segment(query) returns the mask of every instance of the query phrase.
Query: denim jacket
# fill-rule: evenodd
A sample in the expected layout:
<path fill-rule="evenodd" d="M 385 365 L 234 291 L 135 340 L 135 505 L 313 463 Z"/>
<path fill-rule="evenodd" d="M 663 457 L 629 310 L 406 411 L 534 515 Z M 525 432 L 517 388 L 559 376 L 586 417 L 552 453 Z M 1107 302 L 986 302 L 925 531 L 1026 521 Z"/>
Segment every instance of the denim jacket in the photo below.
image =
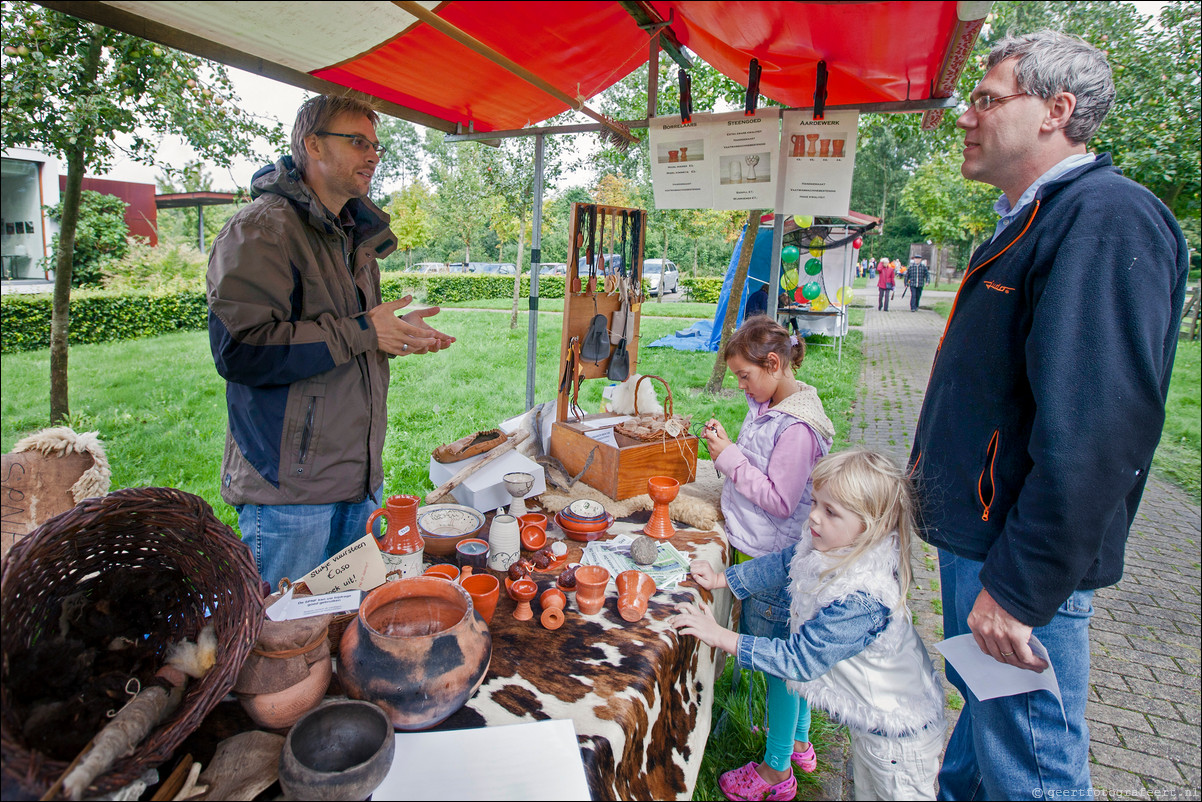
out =
<path fill-rule="evenodd" d="M 789 568 L 798 544 L 793 544 L 780 551 L 729 567 L 724 575 L 732 593 L 746 604 L 756 604 L 757 597 L 770 599 L 758 605 L 759 617 L 774 623 L 775 634 L 740 634 L 736 656 L 740 667 L 760 671 L 787 679 L 808 680 L 824 674 L 834 665 L 861 652 L 883 632 L 888 622 L 889 609 L 866 594 L 855 594 L 825 607 L 797 635 L 788 634 L 790 610 L 788 590 Z M 773 604 L 766 591 L 777 590 Z"/>

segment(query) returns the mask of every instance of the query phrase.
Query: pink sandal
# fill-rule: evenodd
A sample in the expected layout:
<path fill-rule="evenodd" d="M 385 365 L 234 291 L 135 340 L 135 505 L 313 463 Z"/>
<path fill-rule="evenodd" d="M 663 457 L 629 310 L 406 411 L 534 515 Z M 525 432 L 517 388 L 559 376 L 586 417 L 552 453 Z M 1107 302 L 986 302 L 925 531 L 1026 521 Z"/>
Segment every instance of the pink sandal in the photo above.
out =
<path fill-rule="evenodd" d="M 817 767 L 817 759 L 815 749 L 811 742 L 804 752 L 793 751 L 791 759 L 793 764 L 795 764 L 803 771 L 807 773 L 811 773 L 815 771 Z"/>
<path fill-rule="evenodd" d="M 787 802 L 795 798 L 797 791 L 796 778 L 791 775 L 784 781 L 775 785 L 768 784 L 756 771 L 758 764 L 753 761 L 739 768 L 723 773 L 719 779 L 719 787 L 727 798 L 739 802 Z"/>

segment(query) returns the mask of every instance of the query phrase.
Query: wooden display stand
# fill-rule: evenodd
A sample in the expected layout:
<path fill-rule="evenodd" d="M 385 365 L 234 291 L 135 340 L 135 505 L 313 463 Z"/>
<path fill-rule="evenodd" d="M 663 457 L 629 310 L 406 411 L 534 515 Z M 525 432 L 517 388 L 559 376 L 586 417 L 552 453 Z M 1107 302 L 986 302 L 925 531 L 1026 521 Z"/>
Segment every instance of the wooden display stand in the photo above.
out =
<path fill-rule="evenodd" d="M 621 297 L 604 291 L 604 269 L 597 270 L 597 291 L 589 292 L 589 275 L 581 275 L 580 292 L 572 292 L 572 278 L 585 253 L 586 235 L 582 230 L 582 221 L 591 214 L 615 223 L 621 219 L 634 223 L 638 233 L 630 232 L 631 254 L 620 259 L 627 264 L 635 296 L 631 304 L 633 323 L 626 337 L 631 376 L 637 372 L 643 255 L 646 215 L 637 209 L 573 203 L 570 231 L 574 233 L 565 290 L 560 362 L 561 379 L 570 366 L 572 370 L 566 387 L 561 384 L 550 442 L 550 455 L 559 459 L 570 476 L 582 473 L 582 481 L 617 501 L 647 493 L 647 480 L 653 476 L 670 476 L 684 483 L 694 481 L 699 440 L 691 434 L 663 441 L 643 442 L 614 431 L 617 447 L 591 438 L 587 433 L 599 431 L 586 425 L 588 421 L 614 417 L 608 413 L 584 415 L 572 403 L 579 379 L 607 378 L 609 357 L 598 362 L 573 358 L 573 343 L 582 343 L 596 314 L 611 322 L 621 307 Z M 613 253 L 608 232 L 603 243 L 595 243 L 594 260 L 605 266 L 612 263 L 602 255 Z M 606 223 L 607 232 L 613 230 L 613 223 Z"/>

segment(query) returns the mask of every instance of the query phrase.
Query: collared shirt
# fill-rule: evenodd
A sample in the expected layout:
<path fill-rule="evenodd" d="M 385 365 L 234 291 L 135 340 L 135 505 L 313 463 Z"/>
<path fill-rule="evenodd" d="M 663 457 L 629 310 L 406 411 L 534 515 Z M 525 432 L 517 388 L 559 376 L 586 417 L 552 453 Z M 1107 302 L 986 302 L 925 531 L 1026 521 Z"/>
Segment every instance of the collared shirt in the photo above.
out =
<path fill-rule="evenodd" d="M 1045 184 L 1058 178 L 1070 171 L 1082 165 L 1095 161 L 1097 155 L 1089 153 L 1074 155 L 1066 158 L 1051 168 L 1032 183 L 1019 198 L 1017 202 L 1012 208 L 1007 196 L 1003 193 L 994 206 L 994 210 L 1001 218 L 998 223 L 991 239 L 995 239 L 1002 231 L 1018 218 L 1025 208 L 1034 198 L 1039 189 Z"/>

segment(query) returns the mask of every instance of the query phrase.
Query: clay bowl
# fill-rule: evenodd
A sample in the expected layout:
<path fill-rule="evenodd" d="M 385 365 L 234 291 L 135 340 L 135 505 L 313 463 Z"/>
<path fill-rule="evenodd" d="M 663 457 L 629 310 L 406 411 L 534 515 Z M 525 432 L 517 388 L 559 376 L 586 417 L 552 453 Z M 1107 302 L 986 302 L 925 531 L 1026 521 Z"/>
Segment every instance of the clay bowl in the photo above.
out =
<path fill-rule="evenodd" d="M 607 514 L 607 512 L 601 503 L 590 499 L 579 499 L 572 502 L 561 511 L 566 517 L 594 521 L 603 519 Z"/>
<path fill-rule="evenodd" d="M 464 539 L 477 537 L 485 526 L 485 515 L 472 507 L 456 504 L 435 504 L 420 507 L 417 513 L 419 530 L 425 542 L 425 553 L 429 556 L 444 558 L 453 558 L 456 554 L 456 546 Z"/>
<path fill-rule="evenodd" d="M 395 745 L 393 728 L 388 716 L 380 707 L 365 701 L 339 700 L 328 702 L 304 714 L 288 733 L 280 758 L 279 781 L 286 797 L 292 799 L 323 800 L 361 800 L 367 798 L 381 783 L 391 767 Z"/>
<path fill-rule="evenodd" d="M 534 524 L 530 524 L 523 527 L 520 535 L 523 548 L 529 551 L 537 551 L 547 544 L 547 536 L 545 530 Z"/>
<path fill-rule="evenodd" d="M 600 538 L 605 535 L 609 527 L 613 524 L 614 518 L 610 515 L 600 522 L 588 524 L 581 524 L 568 520 L 557 514 L 555 519 L 556 523 L 569 539 L 580 542 L 589 542 Z"/>

